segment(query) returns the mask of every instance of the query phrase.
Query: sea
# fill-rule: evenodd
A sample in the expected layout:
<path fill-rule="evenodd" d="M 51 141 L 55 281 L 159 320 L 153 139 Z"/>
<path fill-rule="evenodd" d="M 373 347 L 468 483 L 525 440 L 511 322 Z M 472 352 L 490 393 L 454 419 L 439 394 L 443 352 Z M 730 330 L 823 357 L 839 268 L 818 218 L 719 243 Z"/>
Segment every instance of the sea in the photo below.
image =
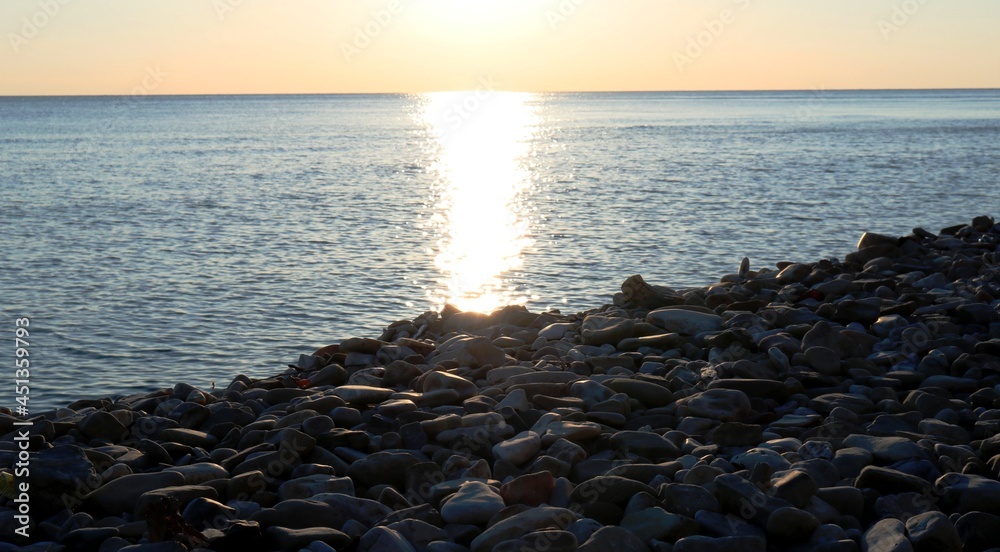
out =
<path fill-rule="evenodd" d="M 902 236 L 918 225 L 932 231 L 983 215 L 1000 216 L 1000 90 L 643 93 L 519 93 L 484 90 L 416 95 L 296 95 L 0 98 L 0 327 L 5 335 L 0 405 L 15 408 L 15 378 L 28 380 L 30 412 L 36 413 L 75 401 L 151 391 L 183 381 L 202 388 L 227 385 L 238 373 L 260 378 L 278 373 L 303 354 L 352 336 L 378 337 L 385 325 L 451 304 L 463 310 L 489 311 L 506 304 L 571 313 L 607 305 L 626 277 L 640 273 L 648 282 L 679 288 L 712 284 L 748 257 L 754 270 L 781 261 L 812 261 L 849 254 L 864 230 Z M 30 374 L 15 376 L 16 344 L 28 355 Z M 23 343 L 14 342 L 20 319 L 28 319 Z"/>

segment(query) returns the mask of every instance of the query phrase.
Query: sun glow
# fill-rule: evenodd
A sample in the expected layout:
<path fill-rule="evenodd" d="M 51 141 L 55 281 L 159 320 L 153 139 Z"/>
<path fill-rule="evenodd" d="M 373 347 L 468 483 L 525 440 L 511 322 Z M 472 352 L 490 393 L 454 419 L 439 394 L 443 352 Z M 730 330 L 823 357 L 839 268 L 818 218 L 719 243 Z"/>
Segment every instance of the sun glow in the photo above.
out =
<path fill-rule="evenodd" d="M 544 20 L 544 6 L 536 0 L 427 0 L 413 6 L 425 28 L 436 28 L 442 36 L 480 38 L 485 34 L 501 33 L 505 35 L 516 34 L 523 30 L 537 25 Z"/>
<path fill-rule="evenodd" d="M 438 176 L 434 215 L 430 222 L 438 238 L 435 264 L 441 273 L 437 288 L 430 295 L 437 308 L 450 303 L 463 310 L 489 312 L 503 305 L 524 303 L 527 298 L 518 294 L 504 276 L 522 265 L 522 253 L 531 243 L 528 231 L 525 195 L 531 184 L 531 177 L 523 162 L 529 151 L 529 141 L 536 125 L 536 116 L 529 94 L 492 91 L 482 88 L 476 92 L 449 92 L 424 95 L 421 114 L 436 161 L 433 166 Z"/>

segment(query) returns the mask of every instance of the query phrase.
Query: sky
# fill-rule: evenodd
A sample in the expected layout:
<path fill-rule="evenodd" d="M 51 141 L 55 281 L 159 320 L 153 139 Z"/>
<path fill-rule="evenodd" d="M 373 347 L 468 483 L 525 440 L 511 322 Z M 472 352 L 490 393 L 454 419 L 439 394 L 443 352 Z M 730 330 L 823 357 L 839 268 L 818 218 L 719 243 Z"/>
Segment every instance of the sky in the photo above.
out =
<path fill-rule="evenodd" d="M 901 88 L 1000 88 L 1000 2 L 993 0 L 77 0 L 1 0 L 0 5 L 0 95 L 76 95 L 413 92 L 491 88 L 526 91 L 870 89 Z"/>

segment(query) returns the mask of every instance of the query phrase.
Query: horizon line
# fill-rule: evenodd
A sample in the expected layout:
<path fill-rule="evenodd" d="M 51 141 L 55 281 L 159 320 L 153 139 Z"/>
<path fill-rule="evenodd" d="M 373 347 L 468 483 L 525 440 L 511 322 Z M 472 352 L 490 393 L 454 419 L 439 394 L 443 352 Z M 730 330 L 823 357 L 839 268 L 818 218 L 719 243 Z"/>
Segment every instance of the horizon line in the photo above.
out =
<path fill-rule="evenodd" d="M 1000 90 L 1000 87 L 910 88 L 814 88 L 805 89 L 719 89 L 685 90 L 559 90 L 540 91 L 508 90 L 499 89 L 495 91 L 534 94 L 600 94 L 623 93 L 744 93 L 753 92 L 762 93 L 785 92 L 881 92 L 904 91 L 983 91 Z M 242 92 L 233 93 L 223 92 L 204 93 L 140 94 L 0 94 L 0 98 L 92 98 L 115 97 L 187 97 L 210 96 L 330 96 L 393 95 L 400 96 L 430 94 L 452 92 L 473 92 L 472 88 L 471 89 L 439 90 L 415 92 L 391 92 L 387 91 L 373 92 Z"/>

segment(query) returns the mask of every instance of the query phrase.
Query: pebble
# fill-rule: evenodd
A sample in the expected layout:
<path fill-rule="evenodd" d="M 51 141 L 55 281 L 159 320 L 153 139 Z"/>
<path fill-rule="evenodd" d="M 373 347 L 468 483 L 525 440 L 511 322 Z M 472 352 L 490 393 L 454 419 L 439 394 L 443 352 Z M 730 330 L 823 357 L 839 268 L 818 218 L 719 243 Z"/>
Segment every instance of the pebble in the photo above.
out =
<path fill-rule="evenodd" d="M 506 507 L 505 501 L 497 491 L 485 483 L 474 481 L 470 481 L 462 484 L 456 493 L 452 495 L 441 508 L 441 516 L 444 521 L 450 524 L 473 525 L 483 525 L 499 512 Z"/>
<path fill-rule="evenodd" d="M 853 434 L 844 439 L 843 443 L 844 447 L 855 447 L 863 449 L 871 453 L 876 460 L 885 463 L 892 463 L 912 458 L 918 458 L 923 456 L 923 450 L 914 442 L 901 437 L 882 437 L 867 435 Z"/>
<path fill-rule="evenodd" d="M 673 552 L 764 552 L 766 548 L 766 540 L 758 536 L 732 536 L 715 538 L 699 535 L 682 538 L 673 545 Z"/>
<path fill-rule="evenodd" d="M 279 500 L 300 499 L 306 499 L 322 493 L 339 493 L 353 495 L 355 491 L 353 482 L 350 478 L 333 476 L 324 474 L 313 474 L 289 480 L 279 486 L 278 491 Z"/>
<path fill-rule="evenodd" d="M 679 448 L 673 443 L 659 434 L 639 431 L 621 431 L 616 433 L 611 437 L 610 442 L 619 451 L 623 454 L 633 454 L 647 459 L 654 463 L 672 459 L 681 455 Z"/>
<path fill-rule="evenodd" d="M 765 448 L 755 448 L 739 454 L 732 457 L 732 463 L 740 465 L 746 468 L 752 470 L 759 464 L 767 465 L 772 472 L 782 471 L 788 469 L 791 464 L 776 451 Z"/>
<path fill-rule="evenodd" d="M 700 486 L 678 483 L 665 483 L 659 488 L 658 497 L 662 499 L 667 510 L 693 519 L 701 511 L 717 513 L 721 511 L 720 505 L 714 495 L 706 489 Z"/>
<path fill-rule="evenodd" d="M 751 406 L 749 398 L 742 391 L 722 388 L 715 388 L 696 394 L 686 402 L 686 406 L 692 415 L 726 422 L 745 421 L 751 413 Z"/>
<path fill-rule="evenodd" d="M 502 542 L 523 537 L 533 531 L 553 527 L 567 526 L 577 519 L 578 515 L 573 510 L 548 506 L 541 506 L 528 509 L 497 522 L 484 531 L 472 541 L 470 548 L 471 552 L 490 552 Z"/>
<path fill-rule="evenodd" d="M 935 511 L 916 515 L 906 520 L 905 525 L 907 536 L 915 550 L 933 550 L 943 552 L 960 552 L 963 548 L 963 542 L 955 526 L 949 518 L 941 512 Z"/>
<path fill-rule="evenodd" d="M 841 260 L 780 264 L 779 270 L 744 268 L 707 288 L 677 289 L 649 285 L 639 275 L 627 278 L 613 304 L 581 313 L 534 313 L 512 306 L 488 315 L 447 309 L 394 323 L 378 339 L 352 338 L 301 356 L 293 369 L 267 379 L 236 376 L 227 388 L 204 391 L 187 384 L 126 397 L 85 400 L 35 416 L 30 438 L 32 515 L 38 524 L 24 550 L 48 548 L 47 538 L 73 550 L 186 550 L 196 547 L 185 535 L 153 544 L 152 534 L 186 521 L 215 549 L 480 551 L 491 550 L 813 550 L 982 550 L 1000 543 L 1000 360 L 1000 286 L 994 266 L 1000 229 L 985 217 L 972 224 L 897 238 L 867 234 L 858 250 Z M 0 410 L 0 465 L 16 463 L 14 416 Z M 0 500 L 0 527 L 14 526 L 14 502 Z M 167 524 L 159 504 L 176 507 L 176 521 Z"/>
<path fill-rule="evenodd" d="M 578 542 L 575 535 L 567 531 L 557 530 L 542 530 L 529 533 L 519 538 L 501 542 L 493 550 L 497 552 L 521 552 L 525 550 L 545 550 L 549 552 L 575 552 L 578 548 Z"/>
<path fill-rule="evenodd" d="M 553 341 L 561 339 L 568 333 L 573 331 L 574 327 L 573 323 L 553 323 L 539 330 L 538 337 L 546 339 L 548 341 Z"/>
<path fill-rule="evenodd" d="M 963 515 L 954 523 L 963 544 L 963 550 L 995 550 L 997 544 L 1000 540 L 1000 517 L 982 512 L 970 512 Z"/>
<path fill-rule="evenodd" d="M 139 473 L 124 476 L 101 486 L 83 498 L 85 507 L 92 507 L 97 511 L 110 515 L 131 514 L 140 497 L 147 492 L 169 487 L 184 485 L 184 477 L 181 473 L 164 471 L 157 473 Z"/>
<path fill-rule="evenodd" d="M 638 401 L 648 408 L 654 408 L 666 406 L 672 403 L 674 399 L 673 394 L 667 386 L 649 381 L 627 378 L 616 377 L 601 382 L 607 387 L 617 393 L 621 393 Z"/>
<path fill-rule="evenodd" d="M 506 505 L 513 505 L 520 504 L 528 506 L 537 506 L 551 501 L 557 481 L 550 471 L 539 471 L 532 473 L 521 475 L 503 484 L 499 489 L 499 493 Z"/>
<path fill-rule="evenodd" d="M 397 531 L 386 527 L 374 527 L 362 536 L 358 544 L 358 552 L 416 552 L 416 550 L 410 542 Z"/>
<path fill-rule="evenodd" d="M 766 528 L 768 534 L 780 540 L 786 540 L 793 541 L 807 539 L 820 525 L 819 521 L 812 513 L 796 508 L 785 507 L 774 510 L 768 518 Z"/>
<path fill-rule="evenodd" d="M 695 335 L 705 332 L 717 331 L 722 328 L 723 320 L 720 316 L 703 312 L 688 310 L 680 308 L 666 308 L 652 311 L 646 317 L 647 322 L 672 333 L 687 335 Z"/>
<path fill-rule="evenodd" d="M 592 315 L 584 318 L 581 328 L 580 336 L 584 345 L 599 346 L 607 344 L 615 345 L 623 340 L 633 337 L 635 324 L 633 320 L 626 318 L 621 318 L 598 315 Z"/>
<path fill-rule="evenodd" d="M 516 435 L 513 437 L 493 446 L 493 456 L 498 460 L 502 460 L 516 466 L 520 466 L 535 456 L 541 448 L 541 439 L 537 433 L 530 431 L 526 431 Z"/>
<path fill-rule="evenodd" d="M 334 395 L 342 399 L 347 403 L 364 405 L 380 403 L 388 399 L 393 394 L 393 390 L 369 386 L 361 385 L 344 385 L 336 388 L 333 392 Z"/>
<path fill-rule="evenodd" d="M 905 524 L 897 519 L 884 519 L 877 522 L 863 534 L 862 550 L 870 552 L 913 552 L 913 547 L 907 537 Z"/>
<path fill-rule="evenodd" d="M 588 539 L 578 548 L 578 552 L 603 552 L 611 550 L 618 552 L 650 552 L 650 549 L 644 541 L 624 528 L 613 526 L 607 526 L 599 529 L 590 535 Z"/>
<path fill-rule="evenodd" d="M 653 506 L 627 515 L 622 519 L 620 526 L 638 537 L 644 542 L 648 542 L 654 539 L 663 540 L 683 536 L 687 525 L 681 516 L 667 512 L 661 508 Z"/>
<path fill-rule="evenodd" d="M 1000 481 L 979 475 L 952 472 L 941 476 L 935 483 L 935 488 L 942 490 L 945 503 L 954 511 L 958 513 L 966 513 L 978 511 L 1000 516 Z"/>

